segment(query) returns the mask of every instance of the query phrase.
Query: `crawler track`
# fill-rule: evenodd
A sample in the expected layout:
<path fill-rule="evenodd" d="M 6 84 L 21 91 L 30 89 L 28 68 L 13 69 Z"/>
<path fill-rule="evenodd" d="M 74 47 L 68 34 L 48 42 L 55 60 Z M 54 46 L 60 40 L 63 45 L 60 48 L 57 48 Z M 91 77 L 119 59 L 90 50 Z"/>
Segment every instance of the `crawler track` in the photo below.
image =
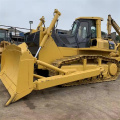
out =
<path fill-rule="evenodd" d="M 79 64 L 82 60 L 83 59 L 85 59 L 90 60 L 90 59 L 94 61 L 94 62 L 97 61 L 98 58 L 102 59 L 103 62 L 107 64 L 107 62 L 114 63 L 117 65 L 118 69 L 117 74 L 113 76 L 108 77 L 110 78 L 105 78 L 101 75 L 89 78 L 83 79 L 84 80 L 79 80 L 75 82 L 67 83 L 62 85 L 63 87 L 68 86 L 72 86 L 86 84 L 95 83 L 107 81 L 111 81 L 116 80 L 119 74 L 120 69 L 118 68 L 120 68 L 119 61 L 118 61 L 115 59 L 103 56 L 97 55 L 75 55 L 77 56 L 66 57 L 68 58 L 59 59 L 53 62 L 52 65 L 56 66 L 56 67 L 60 68 L 64 65 L 74 64 L 75 63 Z M 50 73 L 51 77 L 53 75 L 57 75 L 58 73 L 59 72 L 51 71 Z"/>

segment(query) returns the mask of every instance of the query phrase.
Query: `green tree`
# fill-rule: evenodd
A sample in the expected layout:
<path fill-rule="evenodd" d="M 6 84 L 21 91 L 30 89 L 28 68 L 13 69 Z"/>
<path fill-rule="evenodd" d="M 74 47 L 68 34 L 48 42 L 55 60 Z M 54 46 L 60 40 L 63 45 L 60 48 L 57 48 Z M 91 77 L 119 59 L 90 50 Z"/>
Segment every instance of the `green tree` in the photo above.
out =
<path fill-rule="evenodd" d="M 120 44 L 120 36 L 118 35 L 116 35 L 116 41 L 119 41 Z"/>

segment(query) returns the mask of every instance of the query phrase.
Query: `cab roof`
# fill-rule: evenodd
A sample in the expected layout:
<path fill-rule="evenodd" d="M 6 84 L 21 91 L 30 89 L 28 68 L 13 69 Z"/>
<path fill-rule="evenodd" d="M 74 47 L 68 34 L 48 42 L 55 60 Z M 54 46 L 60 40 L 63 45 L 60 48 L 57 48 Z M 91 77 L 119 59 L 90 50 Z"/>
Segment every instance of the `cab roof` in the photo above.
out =
<path fill-rule="evenodd" d="M 94 20 L 99 19 L 102 21 L 103 21 L 103 18 L 99 17 L 79 17 L 74 20 L 85 19 L 96 19 Z"/>

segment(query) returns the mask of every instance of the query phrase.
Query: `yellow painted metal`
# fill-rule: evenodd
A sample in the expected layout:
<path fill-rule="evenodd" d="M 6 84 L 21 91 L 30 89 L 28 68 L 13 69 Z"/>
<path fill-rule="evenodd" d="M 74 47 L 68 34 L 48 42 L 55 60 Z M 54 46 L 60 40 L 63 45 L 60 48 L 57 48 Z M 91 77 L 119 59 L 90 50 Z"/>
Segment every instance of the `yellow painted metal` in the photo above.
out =
<path fill-rule="evenodd" d="M 72 56 L 80 54 L 79 53 L 79 48 L 75 48 L 63 47 L 58 47 L 58 48 L 60 51 L 63 57 Z"/>
<path fill-rule="evenodd" d="M 111 17 L 112 16 L 108 15 L 107 25 L 108 35 L 112 34 L 111 33 L 111 26 L 112 28 L 111 21 Z"/>
<path fill-rule="evenodd" d="M 72 65 L 63 65 L 61 68 L 62 70 L 69 71 L 69 74 L 71 70 L 71 74 L 73 72 L 79 71 L 82 72 L 82 71 L 86 70 L 90 70 L 95 69 L 99 67 L 97 64 L 87 64 L 85 69 L 84 68 L 83 64 L 74 64 L 76 65 L 70 64 Z"/>
<path fill-rule="evenodd" d="M 87 69 L 86 68 L 87 63 L 87 59 L 83 59 L 83 70 Z"/>
<path fill-rule="evenodd" d="M 0 57 L 1 55 L 3 51 L 6 47 L 6 46 L 12 44 L 9 42 L 4 40 L 0 42 Z M 6 35 L 7 37 L 8 29 L 0 28 L 1 31 L 6 31 L 5 33 L 5 37 Z M 7 33 L 6 34 L 6 32 L 7 32 Z M 2 58 L 0 58 L 0 59 L 1 59 Z"/>
<path fill-rule="evenodd" d="M 38 79 L 38 80 L 34 82 L 36 86 L 34 89 L 35 90 L 39 90 L 51 87 L 58 85 L 60 85 L 66 83 L 72 82 L 77 80 L 81 80 L 85 78 L 87 78 L 99 75 L 101 71 L 100 72 L 100 68 L 96 68 L 96 69 L 81 71 L 82 72 L 77 71 L 73 73 L 66 75 L 60 75 L 46 78 L 40 79 Z"/>
<path fill-rule="evenodd" d="M 18 46 L 14 45 L 9 45 L 3 52 L 2 58 L 1 75 L 0 73 L 1 79 L 2 81 L 9 93 L 10 93 L 11 97 L 6 104 L 7 105 L 8 105 L 13 102 L 14 102 L 28 94 L 34 89 L 35 90 L 42 89 L 54 86 L 65 83 L 83 79 L 88 77 L 95 76 L 99 75 L 101 71 L 99 67 L 96 67 L 95 69 L 79 71 L 70 72 L 66 70 L 54 67 L 54 66 L 48 64 L 41 61 L 36 60 L 27 49 L 27 47 L 25 43 L 22 44 Z M 34 63 L 37 63 L 42 65 L 48 68 L 59 72 L 64 73 L 64 74 L 56 76 L 50 77 L 45 78 L 34 74 L 33 72 L 34 70 Z M 34 82 L 33 81 L 33 77 L 41 78 Z M 7 58 L 9 59 L 6 59 Z M 66 73 L 68 74 L 65 74 Z"/>
<path fill-rule="evenodd" d="M 42 41 L 41 39 L 40 42 L 41 40 L 39 48 L 35 56 L 37 58 L 38 55 L 40 51 L 44 46 L 49 36 L 51 36 L 51 33 L 53 32 L 51 32 L 53 28 L 54 27 L 56 22 L 58 18 L 61 14 L 56 8 L 54 11 L 54 15 L 55 14 L 53 19 L 50 25 L 44 32 L 45 36 L 44 34 Z"/>
<path fill-rule="evenodd" d="M 36 30 L 40 30 L 40 27 L 43 26 L 41 25 L 45 23 L 45 19 L 43 15 L 41 19 L 40 17 L 40 22 Z"/>
<path fill-rule="evenodd" d="M 24 42 L 22 45 L 18 46 L 14 45 L 10 45 L 6 47 L 7 48 L 3 51 L 2 55 L 1 72 L 1 74 L 0 72 L 1 79 L 4 85 L 8 91 L 10 93 L 11 97 L 6 104 L 7 105 L 8 105 L 12 102 L 14 102 L 28 94 L 32 91 L 34 86 L 33 81 L 33 77 L 34 63 L 34 59 L 30 52 L 27 50 L 26 45 Z"/>
<path fill-rule="evenodd" d="M 66 74 L 66 71 L 60 69 L 54 66 L 44 62 L 39 60 L 36 60 L 36 63 L 41 65 L 49 69 L 50 69 L 54 70 L 63 74 Z"/>
<path fill-rule="evenodd" d="M 3 51 L 6 47 L 7 46 L 11 44 L 10 42 L 5 41 L 1 41 L 0 46 L 0 57 Z"/>
<path fill-rule="evenodd" d="M 63 55 L 60 53 L 62 53 L 55 43 L 51 36 L 47 39 L 47 40 L 44 47 L 40 50 L 38 58 L 40 60 L 50 64 L 57 59 L 63 58 Z M 44 69 L 44 67 L 40 65 L 38 65 L 38 69 Z"/>
<path fill-rule="evenodd" d="M 98 52 L 98 51 L 101 51 L 102 52 L 104 51 L 106 53 L 106 52 L 109 52 L 110 53 L 110 52 L 116 52 L 116 50 L 115 49 L 108 49 L 108 45 L 105 45 L 103 44 L 104 42 L 101 43 L 101 44 L 103 47 L 100 47 L 98 48 L 98 47 L 93 47 L 92 46 L 90 48 L 78 48 L 78 49 L 74 49 L 74 50 L 79 50 L 79 53 L 80 51 L 88 51 L 88 50 L 93 52 L 94 51 L 94 52 L 97 51 Z M 107 47 L 105 50 L 104 47 Z M 104 40 L 106 42 L 106 40 Z M 107 43 L 108 43 L 108 40 Z M 101 40 L 102 41 L 102 40 Z M 102 44 L 103 44 L 103 45 Z"/>
<path fill-rule="evenodd" d="M 55 14 L 55 15 L 50 25 L 47 30 L 45 35 L 42 40 L 40 44 L 41 47 L 43 47 L 47 39 L 51 34 L 51 30 L 52 30 L 58 18 L 61 14 L 56 8 L 54 12 Z"/>
<path fill-rule="evenodd" d="M 97 31 L 96 29 L 97 33 L 97 38 L 100 38 L 101 40 L 101 21 L 102 20 L 98 19 L 96 21 L 96 25 Z"/>
<path fill-rule="evenodd" d="M 31 33 L 36 33 L 34 32 L 40 31 L 40 29 L 45 22 L 45 19 L 43 15 L 40 19 L 40 22 L 35 31 L 33 28 L 31 31 Z"/>
<path fill-rule="evenodd" d="M 109 72 L 111 75 L 115 75 L 116 74 L 118 69 L 117 70 L 117 65 L 114 63 L 109 63 Z"/>
<path fill-rule="evenodd" d="M 120 48 L 119 45 L 113 50 L 109 50 L 109 44 L 107 40 L 103 40 L 101 37 L 101 22 L 102 18 L 98 17 L 87 17 L 77 18 L 80 19 L 95 19 L 96 21 L 97 35 L 97 39 L 96 37 L 97 44 L 96 46 L 92 46 L 89 48 L 72 48 L 58 47 L 51 36 L 52 30 L 58 18 L 61 14 L 58 10 L 53 11 L 55 14 L 53 19 L 48 29 L 43 28 L 45 27 L 41 27 L 44 22 L 42 19 L 41 22 L 38 26 L 36 30 L 36 31 L 40 30 L 40 36 L 39 45 L 42 49 L 40 50 L 38 60 L 32 56 L 25 43 L 18 45 L 20 46 L 13 45 L 7 46 L 5 50 L 3 51 L 2 56 L 1 72 L 0 75 L 2 81 L 4 85 L 8 91 L 10 93 L 11 97 L 6 104 L 7 105 L 8 105 L 13 102 L 14 102 L 32 92 L 32 90 L 39 90 L 67 83 L 73 82 L 78 80 L 82 80 L 88 78 L 101 76 L 104 78 L 109 78 L 117 73 L 117 66 L 115 63 L 105 64 L 102 63 L 102 58 L 97 57 L 98 56 L 103 56 L 109 58 L 107 59 L 113 58 L 111 59 L 120 61 L 120 50 L 116 54 L 117 48 Z M 67 61 L 72 61 L 72 57 L 76 55 L 82 55 L 84 56 L 81 60 L 80 58 L 79 60 L 69 64 L 65 63 L 65 65 L 57 67 L 53 66 L 52 64 L 55 60 L 60 59 L 68 58 L 69 60 Z M 34 73 L 34 64 L 37 64 L 39 69 L 44 69 L 55 72 L 59 73 L 54 76 L 49 77 L 45 77 L 35 74 Z M 88 58 L 84 57 L 89 55 L 96 55 L 96 61 L 95 60 L 90 58 L 90 61 Z M 33 78 L 37 78 L 37 80 L 33 81 Z"/>
<path fill-rule="evenodd" d="M 53 28 L 54 27 L 56 22 L 58 18 L 61 14 L 56 8 L 54 11 L 54 15 L 55 14 L 53 19 L 49 27 L 45 31 L 41 30 L 40 34 L 39 47 L 43 48 L 39 51 L 38 57 L 40 60 L 45 62 L 50 63 L 54 60 L 56 60 L 56 58 L 60 58 L 62 57 L 58 48 L 50 35 L 51 35 L 51 32 Z M 40 68 L 44 68 L 40 65 L 38 65 L 39 70 Z M 47 54 L 50 56 L 48 60 L 47 58 L 49 57 L 44 55 Z M 54 56 L 51 56 L 51 54 L 54 54 Z M 43 45 L 46 44 L 45 46 Z"/>
<path fill-rule="evenodd" d="M 45 77 L 35 74 L 33 74 L 33 77 L 38 78 L 38 79 L 45 78 Z"/>
<path fill-rule="evenodd" d="M 112 19 L 111 15 L 108 15 L 107 25 L 108 35 L 112 34 L 111 33 L 111 28 L 113 27 L 118 34 L 120 35 L 120 28 L 118 24 Z"/>
<path fill-rule="evenodd" d="M 40 45 L 40 44 L 44 36 L 45 27 L 44 29 L 44 27 L 40 27 L 40 32 L 39 39 L 40 37 L 39 42 L 39 47 Z"/>
<path fill-rule="evenodd" d="M 1 71 L 1 79 L 3 83 L 9 92 L 11 96 L 11 97 L 6 104 L 7 105 L 18 100 L 19 99 L 32 92 L 32 90 L 39 90 L 58 85 L 71 82 L 78 80 L 82 80 L 83 79 L 100 75 L 102 73 L 103 76 L 105 77 L 109 76 L 107 75 L 108 69 L 107 65 L 102 65 L 102 68 L 96 65 L 87 65 L 87 63 L 86 59 L 83 59 L 83 63 L 84 65 L 63 66 L 61 69 L 53 66 L 44 62 L 37 60 L 30 54 L 29 50 L 27 50 L 27 47 L 25 43 L 22 44 L 18 46 L 14 45 L 12 45 L 8 46 L 4 51 L 3 53 Z M 34 69 L 34 63 L 40 64 L 45 67 L 59 72 L 66 73 L 68 74 L 63 74 L 55 76 L 50 77 L 46 77 L 46 78 L 35 74 L 33 73 Z M 35 77 L 39 79 L 34 82 L 33 81 L 33 77 Z M 5 59 L 8 58 L 10 59 Z"/>
<path fill-rule="evenodd" d="M 102 60 L 101 62 L 101 58 L 96 59 L 98 60 L 98 65 L 101 66 Z"/>
<path fill-rule="evenodd" d="M 74 20 L 83 19 L 92 19 L 99 20 L 103 21 L 103 18 L 99 17 L 79 17 Z"/>

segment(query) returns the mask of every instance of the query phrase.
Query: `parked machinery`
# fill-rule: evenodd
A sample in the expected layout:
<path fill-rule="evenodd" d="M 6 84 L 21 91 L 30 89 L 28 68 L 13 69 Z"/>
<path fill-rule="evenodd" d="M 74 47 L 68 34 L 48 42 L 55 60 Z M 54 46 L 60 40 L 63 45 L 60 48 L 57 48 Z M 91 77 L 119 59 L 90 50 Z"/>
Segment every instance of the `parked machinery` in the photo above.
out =
<path fill-rule="evenodd" d="M 0 28 L 0 57 L 3 51 L 6 47 L 6 46 L 12 44 L 10 43 L 14 44 L 13 43 L 17 45 L 21 44 L 21 41 L 16 41 L 18 40 L 14 41 L 14 39 L 15 39 L 20 38 L 20 36 L 16 36 L 16 34 L 13 39 L 13 36 L 11 32 L 10 34 L 8 29 Z M 35 44 L 39 43 L 35 40 L 33 40 L 39 37 L 40 26 L 41 27 L 44 23 L 45 21 L 43 16 L 40 20 L 40 21 L 39 25 L 38 25 L 36 30 L 32 30 L 31 32 L 24 41 L 25 41 L 29 48 L 30 52 L 34 55 L 37 50 L 36 49 L 40 46 Z M 25 28 L 16 27 L 12 27 L 16 30 L 16 28 L 24 29 L 29 30 Z M 11 27 L 9 26 L 5 26 L 6 27 Z M 4 25 L 2 25 L 0 26 L 4 26 Z"/>
<path fill-rule="evenodd" d="M 3 51 L 7 45 L 10 45 L 10 40 L 8 36 L 8 29 L 6 29 L 0 28 L 0 57 Z"/>
<path fill-rule="evenodd" d="M 54 27 L 56 22 L 61 14 L 56 8 L 54 12 L 54 17 L 49 27 L 47 28 L 41 26 L 39 34 L 40 35 L 38 43 L 39 47 L 34 58 L 25 43 L 18 45 L 10 45 L 6 47 L 2 54 L 1 73 L 0 72 L 1 79 L 3 83 L 8 91 L 10 93 L 11 97 L 6 104 L 7 106 L 11 103 L 16 101 L 32 92 L 34 90 L 40 90 L 51 87 L 59 85 L 64 86 L 68 86 L 84 84 L 100 82 L 109 81 L 115 80 L 119 74 L 120 48 L 120 44 L 116 44 L 109 38 L 105 40 L 101 38 L 101 22 L 103 19 L 99 17 L 80 17 L 75 20 L 70 34 L 57 34 Z"/>

